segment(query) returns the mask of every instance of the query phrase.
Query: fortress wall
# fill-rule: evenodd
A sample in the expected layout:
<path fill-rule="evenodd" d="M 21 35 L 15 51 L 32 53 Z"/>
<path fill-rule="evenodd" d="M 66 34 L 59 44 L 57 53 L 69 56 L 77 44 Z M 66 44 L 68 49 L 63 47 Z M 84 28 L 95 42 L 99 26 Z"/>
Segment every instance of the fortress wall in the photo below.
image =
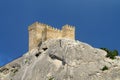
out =
<path fill-rule="evenodd" d="M 33 49 L 34 48 L 39 46 L 37 45 L 39 45 L 44 41 L 48 40 L 49 39 L 57 39 L 64 38 L 73 39 L 74 41 L 75 37 L 75 28 L 71 26 L 67 25 L 63 26 L 62 30 L 59 30 L 48 25 L 44 24 L 43 24 L 36 22 L 37 23 L 33 23 L 30 27 L 29 25 L 28 31 L 29 29 L 29 50 Z"/>
<path fill-rule="evenodd" d="M 75 28 L 71 26 L 67 25 L 65 25 L 64 27 L 63 25 L 62 32 L 62 37 L 64 38 L 73 39 L 74 41 L 75 37 Z"/>
<path fill-rule="evenodd" d="M 47 37 L 46 35 L 47 40 L 50 39 L 56 39 L 54 38 L 58 39 L 62 37 L 62 31 L 51 27 L 47 27 Z"/>

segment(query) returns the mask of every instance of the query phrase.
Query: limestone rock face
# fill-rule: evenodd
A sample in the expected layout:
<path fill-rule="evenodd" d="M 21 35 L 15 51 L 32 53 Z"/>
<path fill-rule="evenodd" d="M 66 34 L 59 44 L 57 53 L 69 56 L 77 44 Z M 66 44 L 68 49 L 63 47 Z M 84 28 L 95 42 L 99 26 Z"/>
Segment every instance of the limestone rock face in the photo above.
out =
<path fill-rule="evenodd" d="M 87 44 L 82 42 L 65 39 L 52 39 L 44 42 L 37 48 L 33 49 L 25 54 L 21 57 L 6 65 L 0 68 L 0 80 L 120 80 L 120 57 L 117 56 L 115 60 L 111 60 L 111 59 L 105 57 L 107 53 L 104 51 L 100 49 L 94 48 Z M 106 67 L 107 67 L 107 69 L 103 69 Z"/>

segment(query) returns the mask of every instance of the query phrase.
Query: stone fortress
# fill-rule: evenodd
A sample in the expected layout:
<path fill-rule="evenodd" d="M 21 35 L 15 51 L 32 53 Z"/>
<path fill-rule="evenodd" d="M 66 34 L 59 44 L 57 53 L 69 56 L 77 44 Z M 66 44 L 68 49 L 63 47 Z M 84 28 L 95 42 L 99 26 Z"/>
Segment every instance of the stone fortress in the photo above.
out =
<path fill-rule="evenodd" d="M 57 29 L 52 27 L 48 25 L 37 22 L 34 23 L 28 27 L 29 33 L 29 51 L 36 47 L 37 47 L 43 42 L 49 39 L 58 39 L 65 38 L 74 40 L 75 38 L 75 27 L 68 25 L 64 25 L 62 28 L 62 30 Z"/>

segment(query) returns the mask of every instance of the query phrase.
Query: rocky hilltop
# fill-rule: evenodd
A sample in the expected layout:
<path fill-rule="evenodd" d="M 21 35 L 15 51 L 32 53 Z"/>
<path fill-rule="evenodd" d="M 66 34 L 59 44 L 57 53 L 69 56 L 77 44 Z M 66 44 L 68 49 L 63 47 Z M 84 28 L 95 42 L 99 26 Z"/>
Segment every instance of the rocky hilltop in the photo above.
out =
<path fill-rule="evenodd" d="M 100 49 L 94 48 L 91 46 L 85 43 L 78 41 L 66 39 L 52 39 L 44 42 L 37 48 L 33 49 L 30 51 L 26 53 L 21 57 L 6 65 L 0 68 L 0 80 L 120 80 L 120 57 L 116 56 L 116 59 L 113 60 L 109 58 L 106 58 L 107 53 L 104 51 Z"/>

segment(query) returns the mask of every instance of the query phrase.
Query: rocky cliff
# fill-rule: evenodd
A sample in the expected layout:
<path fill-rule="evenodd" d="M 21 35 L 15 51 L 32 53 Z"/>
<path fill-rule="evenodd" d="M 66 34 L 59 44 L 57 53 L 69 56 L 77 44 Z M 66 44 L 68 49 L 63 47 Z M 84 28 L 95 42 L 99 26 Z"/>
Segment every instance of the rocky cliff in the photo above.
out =
<path fill-rule="evenodd" d="M 120 57 L 117 56 L 116 59 L 113 60 L 109 58 L 106 58 L 106 52 L 100 49 L 94 48 L 87 44 L 79 41 L 70 40 L 66 39 L 52 39 L 44 42 L 37 48 L 30 51 L 26 53 L 21 57 L 6 65 L 0 68 L 0 80 L 120 80 Z"/>

